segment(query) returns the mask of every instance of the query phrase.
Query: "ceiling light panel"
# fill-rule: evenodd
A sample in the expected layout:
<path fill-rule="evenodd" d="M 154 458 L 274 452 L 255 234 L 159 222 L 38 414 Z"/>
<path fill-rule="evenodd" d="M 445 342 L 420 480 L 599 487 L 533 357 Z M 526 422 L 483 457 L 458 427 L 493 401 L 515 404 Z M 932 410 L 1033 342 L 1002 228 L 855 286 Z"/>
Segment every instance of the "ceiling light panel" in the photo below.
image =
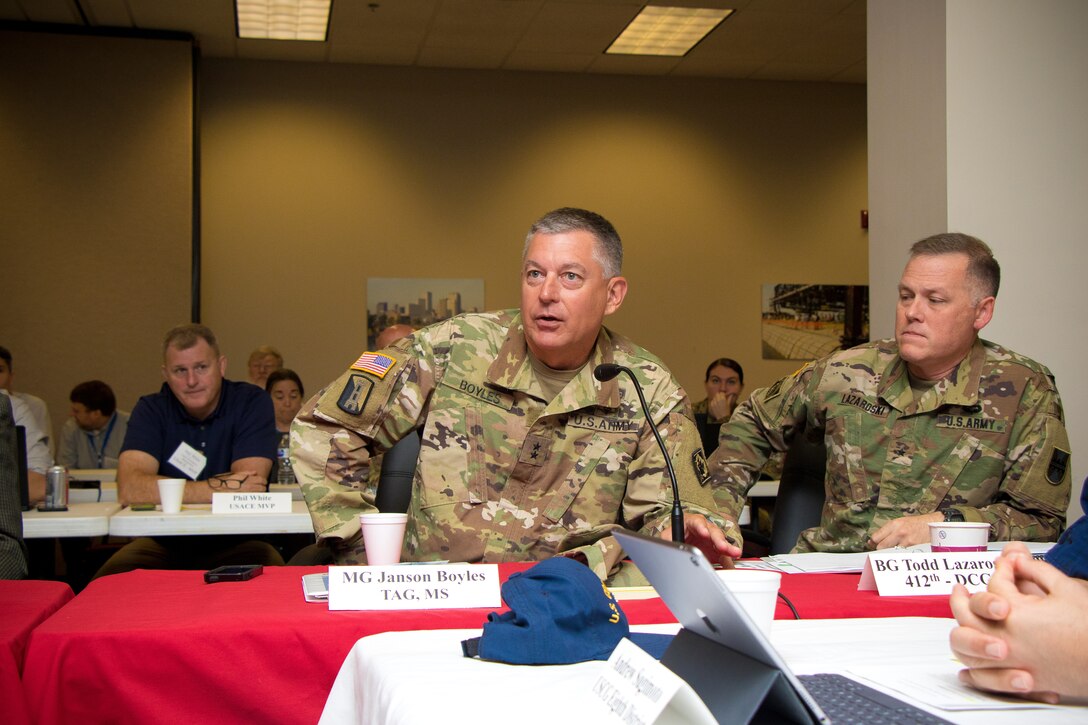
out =
<path fill-rule="evenodd" d="M 605 52 L 611 54 L 670 56 L 683 56 L 732 13 L 733 9 L 707 9 L 675 7 L 645 6 Z"/>
<path fill-rule="evenodd" d="M 295 40 L 324 42 L 327 37 L 331 0 L 235 0 L 238 38 L 252 39 Z"/>

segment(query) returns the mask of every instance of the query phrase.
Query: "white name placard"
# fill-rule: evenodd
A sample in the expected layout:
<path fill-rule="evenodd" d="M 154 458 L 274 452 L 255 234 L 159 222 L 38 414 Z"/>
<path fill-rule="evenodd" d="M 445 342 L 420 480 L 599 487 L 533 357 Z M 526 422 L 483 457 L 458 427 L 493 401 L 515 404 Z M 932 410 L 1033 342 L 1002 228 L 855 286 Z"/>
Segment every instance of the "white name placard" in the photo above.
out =
<path fill-rule="evenodd" d="M 212 493 L 212 514 L 265 513 L 292 513 L 292 494 L 288 492 L 267 493 L 261 492 L 232 492 L 228 493 Z"/>
<path fill-rule="evenodd" d="M 687 683 L 627 638 L 620 641 L 610 657 L 603 671 L 592 684 L 592 700 L 599 720 L 630 725 L 637 723 L 647 724 L 665 720 L 708 725 L 717 725 L 717 722 Z M 674 718 L 661 718 L 667 707 Z"/>
<path fill-rule="evenodd" d="M 942 553 L 927 553 L 890 550 L 868 554 L 859 584 L 859 590 L 877 589 L 881 596 L 949 595 L 955 584 L 962 584 L 971 592 L 985 591 L 994 567 L 994 561 L 1001 553 L 997 551 Z"/>
<path fill-rule="evenodd" d="M 480 608 L 498 608 L 502 604 L 498 567 L 494 564 L 402 564 L 386 566 L 329 566 L 329 610 L 386 610 Z"/>

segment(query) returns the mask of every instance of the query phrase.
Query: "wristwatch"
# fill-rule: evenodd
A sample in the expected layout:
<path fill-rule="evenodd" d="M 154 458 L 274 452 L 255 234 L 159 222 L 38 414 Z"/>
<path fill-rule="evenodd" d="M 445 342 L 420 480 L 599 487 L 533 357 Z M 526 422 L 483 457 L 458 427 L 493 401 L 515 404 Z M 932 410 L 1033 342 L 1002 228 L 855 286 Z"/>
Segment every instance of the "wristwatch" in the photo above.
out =
<path fill-rule="evenodd" d="M 962 512 L 955 508 L 948 508 L 943 511 L 944 521 L 947 522 L 964 522 L 965 518 Z"/>

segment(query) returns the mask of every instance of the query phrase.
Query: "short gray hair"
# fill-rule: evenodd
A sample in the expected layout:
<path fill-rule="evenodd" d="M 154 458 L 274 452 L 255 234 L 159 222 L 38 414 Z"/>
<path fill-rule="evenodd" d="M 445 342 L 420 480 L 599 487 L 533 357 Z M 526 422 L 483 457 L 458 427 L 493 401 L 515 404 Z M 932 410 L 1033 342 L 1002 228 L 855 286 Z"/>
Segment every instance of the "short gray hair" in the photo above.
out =
<path fill-rule="evenodd" d="M 282 368 L 284 363 L 283 357 L 276 348 L 269 345 L 262 345 L 252 351 L 248 359 L 248 364 L 252 364 L 257 360 L 267 356 L 271 356 L 276 358 L 278 366 Z"/>
<path fill-rule="evenodd" d="M 195 323 L 189 323 L 174 327 L 166 333 L 163 342 L 163 358 L 165 359 L 168 348 L 173 347 L 179 350 L 186 350 L 196 345 L 201 338 L 211 347 L 217 357 L 221 355 L 215 334 L 206 326 Z"/>
<path fill-rule="evenodd" d="M 549 212 L 533 223 L 526 237 L 523 249 L 523 261 L 527 254 L 530 242 L 536 234 L 558 234 L 576 231 L 586 231 L 595 237 L 594 257 L 602 267 L 606 279 L 621 275 L 623 256 L 622 241 L 612 224 L 602 216 L 594 212 L 578 208 L 564 207 Z"/>
<path fill-rule="evenodd" d="M 910 258 L 926 255 L 931 256 L 960 253 L 966 255 L 969 259 L 967 274 L 974 281 L 978 298 L 975 303 L 985 297 L 997 295 L 1000 283 L 1000 267 L 988 245 L 977 238 L 963 233 L 944 233 L 931 236 L 916 242 L 910 249 Z"/>

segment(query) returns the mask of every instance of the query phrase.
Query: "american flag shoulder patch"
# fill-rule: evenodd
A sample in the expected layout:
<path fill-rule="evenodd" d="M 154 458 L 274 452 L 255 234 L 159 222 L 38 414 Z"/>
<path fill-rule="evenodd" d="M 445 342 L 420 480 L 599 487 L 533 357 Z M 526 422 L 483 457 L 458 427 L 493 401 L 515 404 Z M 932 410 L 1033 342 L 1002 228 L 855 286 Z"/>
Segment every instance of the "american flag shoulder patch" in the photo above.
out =
<path fill-rule="evenodd" d="M 364 352 L 349 368 L 366 372 L 376 376 L 380 379 L 396 364 L 396 359 L 388 355 L 372 352 Z"/>

